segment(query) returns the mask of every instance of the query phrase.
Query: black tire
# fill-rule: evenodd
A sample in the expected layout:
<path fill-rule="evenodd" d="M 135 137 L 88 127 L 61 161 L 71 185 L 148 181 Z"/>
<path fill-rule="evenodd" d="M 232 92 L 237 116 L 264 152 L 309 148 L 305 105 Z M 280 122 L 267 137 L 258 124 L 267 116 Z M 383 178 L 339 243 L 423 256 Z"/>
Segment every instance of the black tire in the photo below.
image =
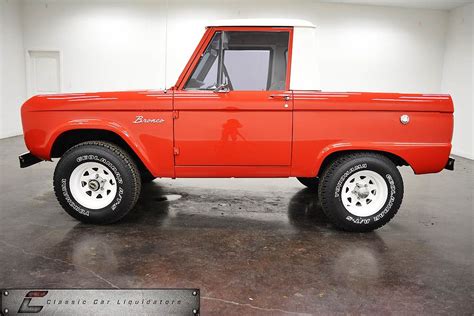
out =
<path fill-rule="evenodd" d="M 54 175 L 54 188 L 55 194 L 60 204 L 68 214 L 84 223 L 106 224 L 118 221 L 126 215 L 135 205 L 140 194 L 141 186 L 141 181 L 138 169 L 132 158 L 122 149 L 114 144 L 100 141 L 88 141 L 77 145 L 69 149 L 61 158 L 56 167 Z M 76 200 L 71 192 L 70 183 L 70 178 L 74 170 L 79 166 L 88 162 L 97 163 L 106 167 L 112 172 L 112 175 L 116 181 L 116 192 L 111 202 L 107 205 L 99 209 L 94 209 L 88 208 L 81 204 Z"/>
<path fill-rule="evenodd" d="M 153 182 L 156 178 L 147 170 L 140 170 L 141 180 L 142 183 L 144 184 Z"/>
<path fill-rule="evenodd" d="M 299 182 L 309 188 L 309 189 L 317 191 L 318 190 L 319 182 L 319 178 L 317 177 L 311 178 L 307 178 L 299 177 L 297 178 Z"/>
<path fill-rule="evenodd" d="M 367 232 L 381 227 L 390 221 L 396 214 L 402 202 L 404 189 L 402 177 L 394 163 L 389 159 L 381 154 L 369 152 L 360 152 L 342 156 L 332 161 L 322 173 L 318 192 L 323 210 L 326 215 L 336 227 L 346 231 L 355 232 Z M 357 177 L 356 173 L 363 170 L 372 171 L 381 176 L 381 183 L 385 182 L 387 195 L 386 199 L 382 199 L 383 206 L 375 208 L 376 212 L 368 216 L 358 216 L 348 211 L 342 200 L 343 192 L 343 187 L 347 197 L 348 187 L 344 186 L 350 177 L 354 175 L 353 179 Z M 366 199 L 364 203 L 370 203 L 370 198 L 360 195 L 360 191 L 353 194 L 358 198 Z M 364 206 L 359 202 L 356 199 L 356 206 Z M 346 198 L 345 203 L 349 203 L 350 199 Z M 364 194 L 369 194 L 367 188 Z M 375 189 L 373 194 L 378 194 Z M 357 191 L 354 189 L 351 193 Z"/>

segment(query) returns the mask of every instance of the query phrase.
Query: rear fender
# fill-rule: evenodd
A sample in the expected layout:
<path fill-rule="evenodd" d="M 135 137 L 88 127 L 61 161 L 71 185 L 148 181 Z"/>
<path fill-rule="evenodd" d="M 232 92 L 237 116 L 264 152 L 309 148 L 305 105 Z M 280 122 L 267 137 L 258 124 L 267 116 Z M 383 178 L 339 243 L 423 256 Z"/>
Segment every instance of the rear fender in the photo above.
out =
<path fill-rule="evenodd" d="M 327 158 L 333 154 L 351 151 L 372 151 L 394 155 L 409 165 L 416 174 L 435 173 L 443 170 L 448 160 L 451 149 L 451 143 L 397 143 L 375 142 L 343 142 L 331 144 L 325 147 L 318 154 L 315 162 L 311 168 L 316 176 L 321 172 L 321 167 Z"/>

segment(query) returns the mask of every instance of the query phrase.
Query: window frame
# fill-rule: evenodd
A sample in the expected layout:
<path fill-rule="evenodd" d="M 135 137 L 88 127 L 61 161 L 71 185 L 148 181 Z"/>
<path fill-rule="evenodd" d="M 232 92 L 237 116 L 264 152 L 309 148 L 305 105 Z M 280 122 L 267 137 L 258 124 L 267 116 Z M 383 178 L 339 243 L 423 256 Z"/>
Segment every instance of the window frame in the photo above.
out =
<path fill-rule="evenodd" d="M 293 36 L 293 27 L 236 27 L 232 26 L 230 27 L 211 27 L 207 29 L 204 35 L 184 69 L 173 88 L 177 90 L 192 91 L 197 91 L 195 90 L 186 90 L 185 86 L 195 69 L 206 49 L 217 32 L 235 31 L 246 32 L 289 32 L 288 47 L 288 60 L 286 67 L 285 90 L 289 90 L 291 71 L 291 63 Z M 199 90 L 202 91 L 210 91 L 208 90 Z M 236 91 L 242 91 L 241 89 Z M 270 91 L 269 89 L 264 91 Z"/>

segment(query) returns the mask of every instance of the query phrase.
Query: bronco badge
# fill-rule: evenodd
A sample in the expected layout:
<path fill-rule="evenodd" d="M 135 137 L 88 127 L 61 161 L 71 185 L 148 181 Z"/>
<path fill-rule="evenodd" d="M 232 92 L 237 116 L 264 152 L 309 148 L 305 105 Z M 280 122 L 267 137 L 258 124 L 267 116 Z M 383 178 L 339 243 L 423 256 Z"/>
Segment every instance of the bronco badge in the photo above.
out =
<path fill-rule="evenodd" d="M 136 116 L 135 120 L 133 122 L 134 124 L 149 123 L 155 123 L 160 124 L 164 122 L 164 119 L 158 118 L 145 118 L 142 116 Z"/>

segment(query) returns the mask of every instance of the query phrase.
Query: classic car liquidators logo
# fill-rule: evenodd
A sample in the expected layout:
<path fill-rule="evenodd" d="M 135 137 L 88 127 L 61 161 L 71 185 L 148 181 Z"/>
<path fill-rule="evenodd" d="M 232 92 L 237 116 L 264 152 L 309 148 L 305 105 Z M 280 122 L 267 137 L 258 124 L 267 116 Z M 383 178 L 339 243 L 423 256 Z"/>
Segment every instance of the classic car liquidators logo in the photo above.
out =
<path fill-rule="evenodd" d="M 157 314 L 198 315 L 200 306 L 198 289 L 135 289 L 125 290 L 105 289 L 101 290 L 61 289 L 43 289 L 39 290 L 17 289 L 2 290 L 0 305 L 3 315 L 31 314 L 46 315 L 59 315 L 108 314 L 127 314 L 142 315 Z"/>
<path fill-rule="evenodd" d="M 40 312 L 43 308 L 42 304 L 38 306 L 30 305 L 31 301 L 33 297 L 43 297 L 47 295 L 48 291 L 31 291 L 26 294 L 20 307 L 18 311 L 18 313 L 36 313 Z"/>

